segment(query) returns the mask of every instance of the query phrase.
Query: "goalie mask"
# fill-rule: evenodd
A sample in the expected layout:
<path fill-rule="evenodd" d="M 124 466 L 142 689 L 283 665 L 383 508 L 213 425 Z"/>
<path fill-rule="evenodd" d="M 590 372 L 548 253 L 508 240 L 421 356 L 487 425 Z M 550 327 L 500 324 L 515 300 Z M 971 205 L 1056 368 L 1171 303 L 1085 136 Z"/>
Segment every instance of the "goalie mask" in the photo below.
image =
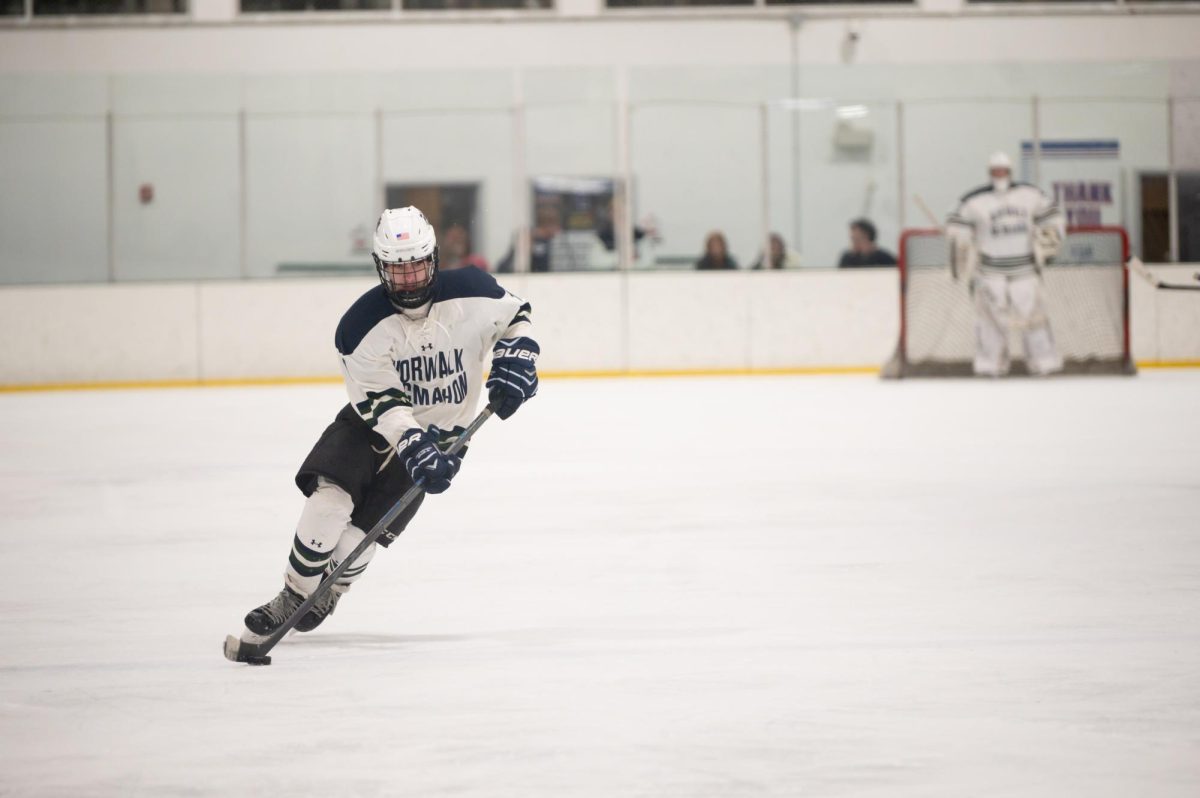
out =
<path fill-rule="evenodd" d="M 372 253 L 379 277 L 393 305 L 401 309 L 416 309 L 430 300 L 438 267 L 438 248 L 434 229 L 422 212 L 413 205 L 402 208 L 385 210 L 381 215 L 375 230 Z"/>
<path fill-rule="evenodd" d="M 1001 192 L 1007 191 L 1011 186 L 1012 163 L 1007 154 L 999 150 L 991 155 L 988 162 L 989 177 L 995 190 Z"/>

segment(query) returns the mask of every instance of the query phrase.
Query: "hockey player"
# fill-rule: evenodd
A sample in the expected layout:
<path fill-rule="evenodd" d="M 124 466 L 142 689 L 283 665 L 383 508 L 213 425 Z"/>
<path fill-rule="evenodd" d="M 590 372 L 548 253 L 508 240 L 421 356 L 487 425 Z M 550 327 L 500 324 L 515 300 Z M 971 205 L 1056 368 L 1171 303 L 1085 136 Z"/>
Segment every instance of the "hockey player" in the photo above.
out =
<path fill-rule="evenodd" d="M 361 542 L 369 531 L 413 483 L 434 494 L 447 490 L 460 467 L 462 458 L 441 451 L 466 428 L 478 407 L 486 358 L 492 356 L 486 385 L 489 403 L 499 418 L 506 419 L 537 392 L 539 345 L 531 338 L 530 305 L 499 286 L 493 277 L 472 267 L 439 273 L 436 231 L 417 207 L 384 210 L 374 233 L 373 256 L 381 284 L 360 297 L 342 317 L 334 338 L 350 400 L 322 435 L 297 472 L 295 483 L 307 497 L 298 522 L 279 595 L 245 615 L 246 629 L 257 635 L 270 635 L 285 622 L 331 570 Z M 340 598 L 363 573 L 377 546 L 368 547 L 297 623 L 296 630 L 311 631 L 333 612 Z M 385 547 L 409 524 L 425 496 L 420 494 L 377 541 Z"/>
<path fill-rule="evenodd" d="M 957 277 L 968 277 L 976 306 L 976 351 L 973 371 L 980 376 L 1002 376 L 1009 371 L 1008 335 L 1010 318 L 1022 332 L 1025 361 L 1031 373 L 1044 376 L 1063 369 L 1042 300 L 1040 273 L 1045 263 L 1056 255 L 1065 234 L 1064 215 L 1039 188 L 1029 184 L 1011 182 L 1011 163 L 1006 153 L 993 153 L 988 164 L 991 183 L 967 193 L 948 219 L 946 228 L 950 262 Z"/>

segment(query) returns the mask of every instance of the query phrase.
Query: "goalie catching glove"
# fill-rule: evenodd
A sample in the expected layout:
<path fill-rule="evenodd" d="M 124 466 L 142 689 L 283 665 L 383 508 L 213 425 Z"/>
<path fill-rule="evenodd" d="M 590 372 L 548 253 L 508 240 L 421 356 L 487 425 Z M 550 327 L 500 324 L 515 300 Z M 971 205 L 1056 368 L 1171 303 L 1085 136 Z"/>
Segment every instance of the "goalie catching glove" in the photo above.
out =
<path fill-rule="evenodd" d="M 486 384 L 490 406 L 501 419 L 506 419 L 515 413 L 522 403 L 536 395 L 538 387 L 536 364 L 540 351 L 539 345 L 527 336 L 499 340 L 494 350 L 491 370 Z"/>
<path fill-rule="evenodd" d="M 1039 272 L 1045 265 L 1056 257 L 1060 250 L 1063 242 L 1062 231 L 1055 225 L 1044 225 L 1036 229 L 1033 238 L 1032 247 L 1036 265 Z"/>
<path fill-rule="evenodd" d="M 447 455 L 437 445 L 441 431 L 436 426 L 430 426 L 425 432 L 416 427 L 402 436 L 396 447 L 400 461 L 408 472 L 414 484 L 423 488 L 427 493 L 438 494 L 446 491 L 461 465 L 461 457 L 454 455 Z"/>

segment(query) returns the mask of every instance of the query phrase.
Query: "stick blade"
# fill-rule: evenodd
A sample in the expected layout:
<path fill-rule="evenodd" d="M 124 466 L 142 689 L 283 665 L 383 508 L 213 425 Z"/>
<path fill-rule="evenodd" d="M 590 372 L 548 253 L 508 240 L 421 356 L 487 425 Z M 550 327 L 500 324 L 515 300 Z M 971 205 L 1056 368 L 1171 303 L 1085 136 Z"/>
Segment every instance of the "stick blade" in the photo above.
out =
<path fill-rule="evenodd" d="M 1129 269 L 1152 285 L 1158 287 L 1160 283 L 1147 268 L 1144 263 L 1139 257 L 1135 255 L 1129 259 L 1128 264 Z"/>
<path fill-rule="evenodd" d="M 231 661 L 253 665 L 271 665 L 271 657 L 261 652 L 262 647 L 229 634 L 225 641 L 223 651 L 225 658 Z"/>

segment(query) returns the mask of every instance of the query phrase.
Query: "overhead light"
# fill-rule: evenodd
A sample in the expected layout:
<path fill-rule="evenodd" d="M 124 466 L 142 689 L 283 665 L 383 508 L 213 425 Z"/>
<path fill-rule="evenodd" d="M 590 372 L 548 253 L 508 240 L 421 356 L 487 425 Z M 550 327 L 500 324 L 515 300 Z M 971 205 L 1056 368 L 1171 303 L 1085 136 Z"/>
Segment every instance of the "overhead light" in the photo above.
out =
<path fill-rule="evenodd" d="M 786 110 L 809 111 L 824 110 L 834 106 L 833 100 L 829 98 L 788 98 L 780 101 L 781 106 Z"/>

